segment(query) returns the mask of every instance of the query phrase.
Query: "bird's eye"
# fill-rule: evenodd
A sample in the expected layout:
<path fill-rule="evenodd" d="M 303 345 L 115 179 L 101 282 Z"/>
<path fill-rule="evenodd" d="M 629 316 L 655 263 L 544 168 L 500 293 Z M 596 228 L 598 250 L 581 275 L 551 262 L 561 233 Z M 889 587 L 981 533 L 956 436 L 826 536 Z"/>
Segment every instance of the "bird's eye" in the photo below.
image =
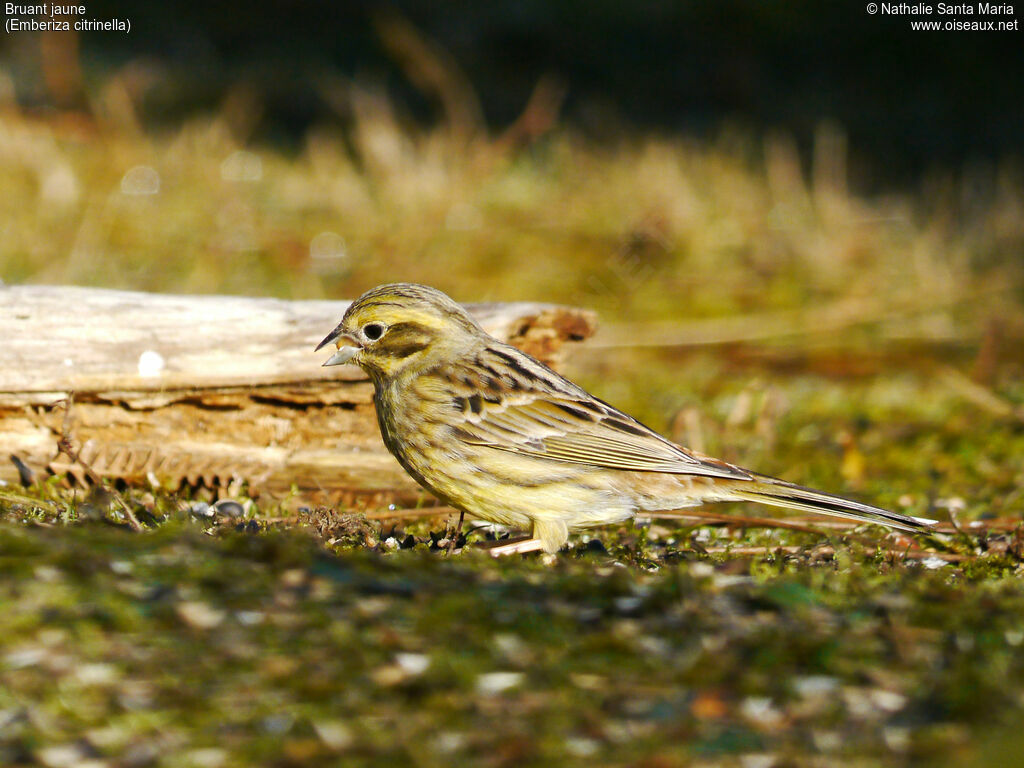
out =
<path fill-rule="evenodd" d="M 384 332 L 385 326 L 379 323 L 369 323 L 363 327 L 363 333 L 366 338 L 372 341 L 380 339 Z"/>

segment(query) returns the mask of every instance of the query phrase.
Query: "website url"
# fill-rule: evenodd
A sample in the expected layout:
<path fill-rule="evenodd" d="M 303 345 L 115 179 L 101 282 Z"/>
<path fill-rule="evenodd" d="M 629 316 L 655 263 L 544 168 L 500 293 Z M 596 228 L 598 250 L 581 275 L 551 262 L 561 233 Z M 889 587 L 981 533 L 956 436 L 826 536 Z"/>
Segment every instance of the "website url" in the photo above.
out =
<path fill-rule="evenodd" d="M 962 21 L 958 20 L 940 21 L 910 21 L 911 30 L 934 31 L 1019 31 L 1019 21 L 1015 19 L 1011 21 Z"/>

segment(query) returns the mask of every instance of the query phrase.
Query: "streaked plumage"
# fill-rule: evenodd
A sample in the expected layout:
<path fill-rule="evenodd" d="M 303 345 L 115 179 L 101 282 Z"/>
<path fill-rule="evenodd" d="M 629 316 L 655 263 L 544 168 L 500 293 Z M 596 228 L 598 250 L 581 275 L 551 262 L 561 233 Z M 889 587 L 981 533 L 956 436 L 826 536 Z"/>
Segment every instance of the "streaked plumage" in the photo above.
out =
<path fill-rule="evenodd" d="M 712 501 L 750 501 L 878 523 L 905 530 L 926 529 L 931 521 L 910 517 L 754 473 L 676 445 L 624 413 L 593 396 L 524 353 L 487 335 L 459 305 L 437 290 L 411 283 L 376 287 L 355 301 L 317 350 L 334 341 L 339 350 L 325 365 L 353 362 L 367 371 L 374 385 L 378 422 L 386 446 L 415 480 L 444 501 L 476 518 L 532 530 L 532 543 L 516 551 L 540 548 L 552 553 L 564 547 L 572 530 L 627 520 L 642 511 L 673 510 Z"/>

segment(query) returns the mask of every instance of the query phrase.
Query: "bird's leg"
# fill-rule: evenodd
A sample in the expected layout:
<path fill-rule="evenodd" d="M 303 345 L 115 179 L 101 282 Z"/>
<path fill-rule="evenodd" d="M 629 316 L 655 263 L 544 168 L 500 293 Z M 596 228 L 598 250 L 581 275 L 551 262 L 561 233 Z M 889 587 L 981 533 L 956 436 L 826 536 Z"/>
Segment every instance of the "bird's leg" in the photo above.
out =
<path fill-rule="evenodd" d="M 542 550 L 544 546 L 542 539 L 530 538 L 520 539 L 509 543 L 489 548 L 488 551 L 491 556 L 498 557 L 505 555 L 523 554 Z"/>
<path fill-rule="evenodd" d="M 490 554 L 495 557 L 508 554 L 521 554 L 540 550 L 550 553 L 556 553 L 565 546 L 568 540 L 568 528 L 565 522 L 561 520 L 550 520 L 542 519 L 533 521 L 532 535 L 528 538 L 494 547 L 489 550 Z"/>
<path fill-rule="evenodd" d="M 459 519 L 453 535 L 450 536 L 447 553 L 450 557 L 454 553 L 457 542 L 462 529 L 465 514 L 464 510 L 460 510 Z"/>

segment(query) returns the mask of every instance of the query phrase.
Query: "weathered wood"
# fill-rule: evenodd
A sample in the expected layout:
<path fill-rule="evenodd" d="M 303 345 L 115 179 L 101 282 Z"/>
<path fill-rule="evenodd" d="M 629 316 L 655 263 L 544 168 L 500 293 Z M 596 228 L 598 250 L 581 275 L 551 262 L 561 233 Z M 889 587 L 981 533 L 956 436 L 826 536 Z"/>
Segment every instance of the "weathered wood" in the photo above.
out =
<path fill-rule="evenodd" d="M 242 481 L 255 491 L 280 497 L 295 489 L 306 500 L 337 500 L 340 494 L 378 494 L 405 499 L 417 489 L 381 444 L 373 410 L 371 385 L 355 366 L 321 368 L 325 353 L 313 354 L 314 345 L 336 325 L 349 303 L 342 301 L 303 301 L 217 296 L 174 296 L 68 287 L 0 286 L 0 481 L 18 482 L 18 470 L 6 457 L 15 455 L 36 473 L 69 472 L 81 479 L 80 468 L 58 453 L 57 442 L 65 421 L 65 400 L 75 395 L 69 423 L 82 458 L 101 476 L 173 487 L 183 484 L 220 488 Z M 590 337 L 596 324 L 592 313 L 555 305 L 513 303 L 466 306 L 487 331 L 554 365 L 564 342 Z"/>

